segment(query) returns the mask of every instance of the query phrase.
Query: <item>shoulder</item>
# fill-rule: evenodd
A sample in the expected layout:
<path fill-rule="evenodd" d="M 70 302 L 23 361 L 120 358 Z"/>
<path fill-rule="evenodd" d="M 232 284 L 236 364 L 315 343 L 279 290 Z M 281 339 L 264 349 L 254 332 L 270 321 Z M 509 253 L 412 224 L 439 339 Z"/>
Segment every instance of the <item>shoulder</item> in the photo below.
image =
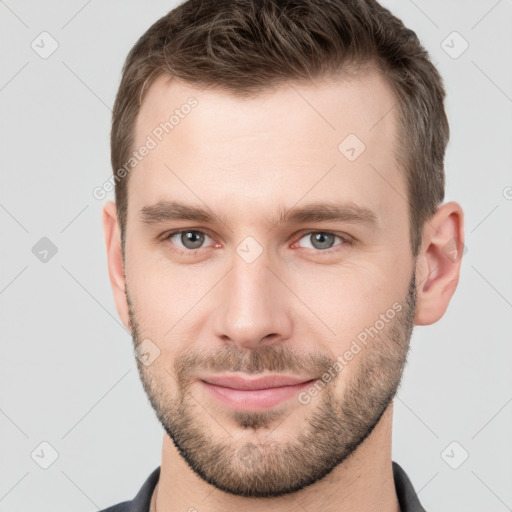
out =
<path fill-rule="evenodd" d="M 129 512 L 134 509 L 132 507 L 131 509 L 132 501 L 127 501 L 120 503 L 107 508 L 99 511 L 100 512 Z"/>
<path fill-rule="evenodd" d="M 158 481 L 160 473 L 160 466 L 151 473 L 142 486 L 133 500 L 129 501 L 125 501 L 99 511 L 100 512 L 148 512 L 153 491 Z"/>

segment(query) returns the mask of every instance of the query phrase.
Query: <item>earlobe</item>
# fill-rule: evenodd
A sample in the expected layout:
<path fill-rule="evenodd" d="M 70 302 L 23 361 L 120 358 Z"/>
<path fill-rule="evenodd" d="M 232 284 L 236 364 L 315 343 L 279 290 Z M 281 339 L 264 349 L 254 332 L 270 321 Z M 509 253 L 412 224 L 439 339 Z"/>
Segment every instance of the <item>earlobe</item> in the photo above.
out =
<path fill-rule="evenodd" d="M 120 232 L 117 217 L 116 206 L 114 202 L 110 201 L 103 206 L 103 226 L 104 238 L 106 246 L 108 267 L 109 275 L 117 311 L 125 327 L 130 331 L 128 308 L 125 289 L 125 273 L 120 236 Z"/>
<path fill-rule="evenodd" d="M 425 224 L 423 244 L 421 252 L 418 257 L 416 269 L 417 281 L 417 299 L 415 325 L 428 325 L 436 322 L 443 316 L 454 293 L 458 283 L 464 246 L 463 210 L 457 202 L 450 202 L 440 206 L 434 216 Z"/>

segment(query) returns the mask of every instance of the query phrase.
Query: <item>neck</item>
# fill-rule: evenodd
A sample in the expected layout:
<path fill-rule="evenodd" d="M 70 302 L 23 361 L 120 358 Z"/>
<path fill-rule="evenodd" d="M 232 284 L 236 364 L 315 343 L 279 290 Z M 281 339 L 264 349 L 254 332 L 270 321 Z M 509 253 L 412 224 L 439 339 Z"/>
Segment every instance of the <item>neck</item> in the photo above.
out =
<path fill-rule="evenodd" d="M 380 421 L 368 438 L 358 448 L 352 455 L 321 480 L 297 492 L 275 498 L 250 498 L 235 496 L 219 490 L 202 480 L 186 463 L 180 455 L 171 439 L 164 435 L 160 476 L 158 484 L 158 491 L 153 496 L 157 511 L 177 510 L 211 512 L 240 509 L 246 512 L 291 512 L 301 508 L 310 512 L 354 512 L 364 510 L 368 512 L 400 512 L 393 479 L 391 449 L 392 404 L 390 404 Z"/>

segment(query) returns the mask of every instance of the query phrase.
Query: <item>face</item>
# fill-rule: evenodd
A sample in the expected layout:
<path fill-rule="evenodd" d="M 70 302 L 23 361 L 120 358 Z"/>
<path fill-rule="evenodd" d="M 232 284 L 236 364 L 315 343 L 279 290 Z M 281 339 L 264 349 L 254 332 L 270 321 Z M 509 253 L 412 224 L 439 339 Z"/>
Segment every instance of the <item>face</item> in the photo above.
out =
<path fill-rule="evenodd" d="M 125 254 L 126 294 L 133 340 L 142 357 L 137 362 L 142 382 L 160 422 L 193 472 L 217 488 L 240 496 L 277 496 L 304 488 L 324 477 L 356 450 L 376 426 L 397 390 L 405 363 L 415 315 L 415 275 L 409 237 L 406 182 L 394 156 L 396 126 L 395 97 L 376 71 L 311 85 L 287 84 L 246 100 L 212 88 L 201 91 L 182 83 L 161 78 L 150 87 L 137 121 L 135 147 L 151 147 L 131 173 L 128 186 L 128 207 Z M 250 380 L 271 375 L 296 377 L 301 384 L 280 386 L 272 391 L 235 391 L 208 382 L 216 377 L 237 376 Z"/>

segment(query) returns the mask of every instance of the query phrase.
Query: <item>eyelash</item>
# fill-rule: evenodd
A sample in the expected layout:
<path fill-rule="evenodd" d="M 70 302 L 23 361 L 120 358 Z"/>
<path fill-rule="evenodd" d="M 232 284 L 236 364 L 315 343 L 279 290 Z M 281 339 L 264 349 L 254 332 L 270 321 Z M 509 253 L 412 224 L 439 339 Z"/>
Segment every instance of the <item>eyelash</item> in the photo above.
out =
<path fill-rule="evenodd" d="M 320 249 L 314 249 L 306 248 L 319 254 L 324 253 L 330 254 L 335 251 L 340 250 L 346 246 L 354 243 L 355 239 L 348 235 L 329 231 L 315 230 L 300 233 L 300 235 L 293 244 L 294 245 L 303 238 L 308 235 L 322 233 L 322 234 L 333 235 L 344 243 L 339 244 L 327 249 L 322 250 Z M 166 234 L 163 239 L 163 241 L 170 241 L 173 236 L 180 234 L 189 232 L 200 233 L 205 235 L 212 239 L 210 235 L 204 231 L 193 229 L 182 229 L 180 230 L 176 230 Z M 186 254 L 193 254 L 209 247 L 200 247 L 196 249 L 182 249 L 180 248 L 172 250 Z"/>

